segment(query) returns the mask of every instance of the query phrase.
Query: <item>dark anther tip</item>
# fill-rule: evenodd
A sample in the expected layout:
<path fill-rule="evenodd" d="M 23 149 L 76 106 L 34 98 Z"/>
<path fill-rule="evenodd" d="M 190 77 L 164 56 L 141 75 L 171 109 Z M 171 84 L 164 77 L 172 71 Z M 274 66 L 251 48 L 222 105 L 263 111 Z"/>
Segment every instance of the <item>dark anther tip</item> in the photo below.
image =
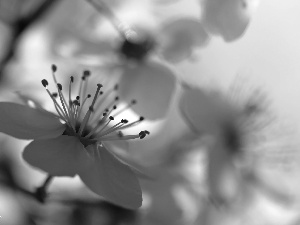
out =
<path fill-rule="evenodd" d="M 58 82 L 57 87 L 60 88 L 58 89 L 62 91 L 62 85 L 59 83 Z"/>
<path fill-rule="evenodd" d="M 141 121 L 143 121 L 145 119 L 142 115 L 139 119 Z"/>
<path fill-rule="evenodd" d="M 52 97 L 56 98 L 58 95 L 55 91 L 53 94 L 52 92 Z"/>
<path fill-rule="evenodd" d="M 113 107 L 114 111 L 117 107 L 115 104 Z"/>
<path fill-rule="evenodd" d="M 72 76 L 71 75 L 70 79 L 73 84 L 74 81 L 74 77 Z"/>
<path fill-rule="evenodd" d="M 80 106 L 80 102 L 79 104 L 78 100 L 74 100 L 73 103 L 74 105 L 79 106 Z"/>
<path fill-rule="evenodd" d="M 131 104 L 136 104 L 137 102 L 137 100 L 133 99 L 131 102 Z"/>
<path fill-rule="evenodd" d="M 41 82 L 44 87 L 48 86 L 48 81 L 45 79 L 44 78 Z"/>
<path fill-rule="evenodd" d="M 99 83 L 97 85 L 98 89 L 99 88 L 103 87 L 103 85 Z"/>
<path fill-rule="evenodd" d="M 57 66 L 54 64 L 52 64 L 51 68 L 53 72 L 56 72 L 57 70 Z"/>
<path fill-rule="evenodd" d="M 118 90 L 119 86 L 117 83 L 114 87 L 114 90 Z"/>
<path fill-rule="evenodd" d="M 91 96 L 91 94 L 89 94 L 88 93 L 87 98 L 90 98 Z"/>
<path fill-rule="evenodd" d="M 107 114 L 108 113 L 103 113 L 104 118 Z"/>
<path fill-rule="evenodd" d="M 114 117 L 113 116 L 109 116 L 110 121 L 111 120 L 114 120 Z"/>
<path fill-rule="evenodd" d="M 128 123 L 128 120 L 124 119 L 122 119 L 121 122 L 125 124 Z"/>
<path fill-rule="evenodd" d="M 119 97 L 117 95 L 115 98 L 115 101 L 118 101 L 119 99 Z"/>
<path fill-rule="evenodd" d="M 83 76 L 86 77 L 90 76 L 91 72 L 88 70 L 84 70 L 83 72 Z"/>
<path fill-rule="evenodd" d="M 139 134 L 139 138 L 141 139 L 145 138 L 146 134 L 145 131 L 141 131 Z"/>
<path fill-rule="evenodd" d="M 94 110 L 92 106 L 91 106 L 88 108 L 90 109 L 88 110 L 93 112 Z"/>
<path fill-rule="evenodd" d="M 148 136 L 150 133 L 150 132 L 146 130 L 144 131 Z"/>
<path fill-rule="evenodd" d="M 76 96 L 76 100 L 79 100 L 80 98 L 80 96 Z"/>

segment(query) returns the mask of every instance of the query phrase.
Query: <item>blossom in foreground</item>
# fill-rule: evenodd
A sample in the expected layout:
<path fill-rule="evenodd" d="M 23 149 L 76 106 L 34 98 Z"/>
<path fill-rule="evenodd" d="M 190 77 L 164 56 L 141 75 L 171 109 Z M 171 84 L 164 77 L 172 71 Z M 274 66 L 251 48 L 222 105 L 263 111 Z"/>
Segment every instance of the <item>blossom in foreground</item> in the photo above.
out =
<path fill-rule="evenodd" d="M 110 142 L 116 140 L 142 139 L 150 132 L 142 130 L 139 134 L 131 135 L 124 135 L 121 130 L 133 126 L 143 120 L 143 117 L 136 121 L 129 123 L 127 119 L 123 119 L 113 125 L 111 125 L 115 119 L 125 108 L 118 110 L 116 105 L 117 97 L 110 101 L 116 87 L 103 93 L 101 84 L 97 84 L 97 88 L 94 96 L 86 94 L 89 72 L 85 71 L 81 79 L 78 95 L 72 99 L 72 89 L 74 85 L 74 76 L 70 77 L 68 101 L 64 96 L 62 90 L 62 85 L 57 82 L 55 74 L 56 66 L 52 65 L 53 76 L 57 89 L 57 93 L 51 93 L 49 89 L 48 81 L 44 79 L 42 83 L 50 97 L 53 101 L 57 114 L 49 112 L 42 108 L 38 105 L 34 108 L 24 105 L 8 102 L 0 102 L 0 131 L 19 139 L 34 139 L 30 144 L 26 146 L 22 156 L 29 164 L 46 172 L 53 176 L 74 176 L 78 174 L 82 181 L 94 192 L 102 196 L 109 201 L 127 208 L 138 208 L 142 202 L 142 197 L 138 179 L 135 174 L 129 166 L 121 162 L 110 150 L 105 147 L 105 141 Z M 134 100 L 131 104 L 135 104 Z"/>
<path fill-rule="evenodd" d="M 254 187 L 265 195 L 272 198 L 272 200 L 277 200 L 281 203 L 289 200 L 289 196 L 271 184 L 261 176 L 260 170 L 261 166 L 258 162 L 254 152 L 258 150 L 262 151 L 265 132 L 273 118 L 266 110 L 266 103 L 261 92 L 254 92 L 246 102 L 240 96 L 234 96 L 236 99 L 231 99 L 219 93 L 208 93 L 200 89 L 196 88 L 187 87 L 180 101 L 180 109 L 184 118 L 195 133 L 204 138 L 207 148 L 207 153 L 208 163 L 207 168 L 208 190 L 212 203 L 218 206 L 222 206 L 231 207 L 246 201 L 250 197 Z M 242 102 L 237 101 L 242 100 Z"/>
<path fill-rule="evenodd" d="M 169 108 L 169 105 L 173 98 L 177 83 L 176 72 L 170 63 L 175 63 L 183 60 L 189 57 L 196 48 L 203 47 L 208 42 L 209 37 L 199 21 L 195 18 L 176 18 L 166 22 L 156 21 L 158 19 L 148 13 L 151 5 L 146 5 L 138 2 L 125 4 L 114 13 L 111 8 L 102 1 L 96 1 L 88 0 L 94 8 L 93 12 L 101 18 L 97 20 L 98 26 L 89 22 L 85 28 L 79 29 L 76 33 L 80 36 L 87 34 L 84 40 L 80 41 L 75 52 L 69 51 L 67 55 L 62 51 L 63 47 L 57 49 L 59 54 L 69 58 L 74 57 L 85 63 L 92 63 L 97 66 L 109 67 L 114 73 L 121 76 L 120 86 L 119 90 L 125 101 L 129 101 L 134 97 L 140 103 L 133 106 L 132 108 L 136 113 L 141 114 L 152 120 L 164 118 Z M 108 35 L 107 27 L 103 21 L 103 15 L 107 17 L 114 29 L 115 33 Z M 70 36 L 66 43 L 74 38 L 74 30 Z M 70 32 L 68 27 L 63 33 Z M 88 39 L 94 39 L 90 42 Z M 87 58 L 91 60 L 84 60 Z"/>
<path fill-rule="evenodd" d="M 208 32 L 223 37 L 225 41 L 233 41 L 241 37 L 244 33 L 249 23 L 251 18 L 257 7 L 259 3 L 259 0 L 200 0 L 201 14 L 203 24 Z"/>

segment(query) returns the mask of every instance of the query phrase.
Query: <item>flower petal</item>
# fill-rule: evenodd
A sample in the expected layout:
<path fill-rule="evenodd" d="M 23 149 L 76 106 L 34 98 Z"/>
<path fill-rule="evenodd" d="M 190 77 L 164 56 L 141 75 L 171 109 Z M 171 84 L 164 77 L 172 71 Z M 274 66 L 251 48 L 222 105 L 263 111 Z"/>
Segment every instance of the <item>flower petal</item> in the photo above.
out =
<path fill-rule="evenodd" d="M 77 174 L 85 165 L 88 161 L 88 155 L 83 146 L 78 140 L 77 138 L 65 135 L 63 135 L 53 139 L 43 140 L 36 140 L 27 145 L 23 153 L 23 157 L 25 161 L 34 167 L 36 167 L 52 175 L 57 176 L 73 176 Z"/>
<path fill-rule="evenodd" d="M 233 163 L 235 156 L 230 151 L 222 139 L 224 137 L 217 137 L 212 139 L 208 153 L 208 165 L 207 172 L 209 189 L 211 197 L 217 203 L 229 203 L 240 194 L 240 190 L 241 180 L 240 172 L 236 169 Z"/>
<path fill-rule="evenodd" d="M 0 132 L 2 132 L 17 138 L 24 139 L 42 139 L 53 138 L 58 136 L 62 134 L 66 127 L 52 114 L 46 111 L 36 109 L 25 106 L 18 104 L 7 102 L 0 102 Z"/>
<path fill-rule="evenodd" d="M 152 120 L 162 118 L 166 113 L 169 107 L 176 85 L 176 78 L 174 73 L 171 69 L 164 65 L 159 63 L 153 62 L 146 62 L 148 63 L 140 64 L 133 68 L 126 67 L 123 72 L 120 83 L 120 91 L 121 95 L 129 102 L 133 99 L 137 99 L 137 104 L 132 107 L 135 112 L 147 118 Z"/>
<path fill-rule="evenodd" d="M 216 114 L 214 106 L 211 98 L 205 93 L 200 89 L 192 88 L 186 88 L 180 100 L 179 106 L 184 118 L 194 131 L 199 132 L 206 132 L 210 131 L 215 128 L 216 118 Z"/>
<path fill-rule="evenodd" d="M 200 0 L 203 9 L 202 12 L 202 16 L 203 22 L 208 31 L 214 34 L 219 35 L 223 37 L 225 41 L 232 41 L 240 37 L 245 31 L 248 25 L 252 15 L 254 11 L 258 6 L 259 0 Z"/>
<path fill-rule="evenodd" d="M 174 62 L 184 59 L 191 55 L 193 50 L 197 47 L 201 47 L 207 44 L 209 39 L 209 36 L 205 30 L 200 22 L 195 19 L 191 18 L 182 18 L 177 20 L 172 21 L 162 26 L 161 30 L 161 34 L 163 34 L 162 41 L 162 49 L 161 53 L 165 59 Z"/>
<path fill-rule="evenodd" d="M 102 196 L 109 201 L 124 207 L 132 209 L 135 209 L 141 206 L 142 202 L 142 195 L 139 183 L 134 173 L 128 165 L 124 164 L 118 160 L 115 156 L 104 147 L 98 146 L 98 150 L 96 145 L 91 145 L 86 148 L 95 157 L 90 157 L 90 160 L 85 169 L 79 173 L 79 175 L 84 183 L 94 192 Z"/>

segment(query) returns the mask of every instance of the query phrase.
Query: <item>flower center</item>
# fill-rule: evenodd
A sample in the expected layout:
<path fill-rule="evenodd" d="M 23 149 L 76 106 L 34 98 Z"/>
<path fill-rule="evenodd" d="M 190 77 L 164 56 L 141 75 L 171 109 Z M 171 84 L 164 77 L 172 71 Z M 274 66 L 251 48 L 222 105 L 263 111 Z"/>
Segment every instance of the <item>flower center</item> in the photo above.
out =
<path fill-rule="evenodd" d="M 126 59 L 140 61 L 144 60 L 147 55 L 153 50 L 155 46 L 155 42 L 153 38 L 149 35 L 145 35 L 144 37 L 126 37 L 119 48 L 118 52 L 123 55 Z"/>
<path fill-rule="evenodd" d="M 118 109 L 116 103 L 119 99 L 118 95 L 111 99 L 114 92 L 118 89 L 118 85 L 116 85 L 105 93 L 101 90 L 103 86 L 102 84 L 97 84 L 97 88 L 93 98 L 92 99 L 90 94 L 86 94 L 87 88 L 87 84 L 90 73 L 89 71 L 84 71 L 82 76 L 78 94 L 74 100 L 71 96 L 72 86 L 74 82 L 74 77 L 70 76 L 69 91 L 69 99 L 67 101 L 62 92 L 63 88 L 61 84 L 57 82 L 55 74 L 57 68 L 54 64 L 52 67 L 52 75 L 57 87 L 57 93 L 51 93 L 48 88 L 48 80 L 42 80 L 42 84 L 53 101 L 56 110 L 60 119 L 65 123 L 66 127 L 63 135 L 65 135 L 77 137 L 84 146 L 96 143 L 101 143 L 102 141 L 119 140 L 125 140 L 139 138 L 141 139 L 150 133 L 146 130 L 142 131 L 138 134 L 132 135 L 124 135 L 121 130 L 134 126 L 144 120 L 143 116 L 137 120 L 130 123 L 127 119 L 123 119 L 119 122 L 114 122 L 116 117 L 136 103 L 133 99 L 124 109 Z M 59 101 L 56 100 L 58 97 Z"/>

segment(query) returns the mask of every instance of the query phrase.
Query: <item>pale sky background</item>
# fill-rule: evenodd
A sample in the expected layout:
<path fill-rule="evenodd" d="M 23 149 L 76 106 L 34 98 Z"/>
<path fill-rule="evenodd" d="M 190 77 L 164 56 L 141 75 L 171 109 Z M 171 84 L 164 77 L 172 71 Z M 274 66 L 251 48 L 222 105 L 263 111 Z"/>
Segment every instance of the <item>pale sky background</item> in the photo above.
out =
<path fill-rule="evenodd" d="M 245 33 L 239 40 L 231 43 L 225 43 L 219 38 L 213 38 L 209 45 L 199 53 L 202 60 L 192 67 L 189 64 L 184 71 L 189 71 L 183 76 L 189 78 L 191 82 L 201 84 L 203 77 L 209 77 L 222 85 L 219 86 L 226 86 L 232 82 L 237 74 L 250 79 L 249 85 L 253 85 L 257 84 L 267 91 L 279 113 L 283 113 L 289 120 L 293 120 L 298 128 L 300 125 L 300 102 L 299 104 L 300 93 L 300 1 L 296 0 L 262 0 Z"/>

